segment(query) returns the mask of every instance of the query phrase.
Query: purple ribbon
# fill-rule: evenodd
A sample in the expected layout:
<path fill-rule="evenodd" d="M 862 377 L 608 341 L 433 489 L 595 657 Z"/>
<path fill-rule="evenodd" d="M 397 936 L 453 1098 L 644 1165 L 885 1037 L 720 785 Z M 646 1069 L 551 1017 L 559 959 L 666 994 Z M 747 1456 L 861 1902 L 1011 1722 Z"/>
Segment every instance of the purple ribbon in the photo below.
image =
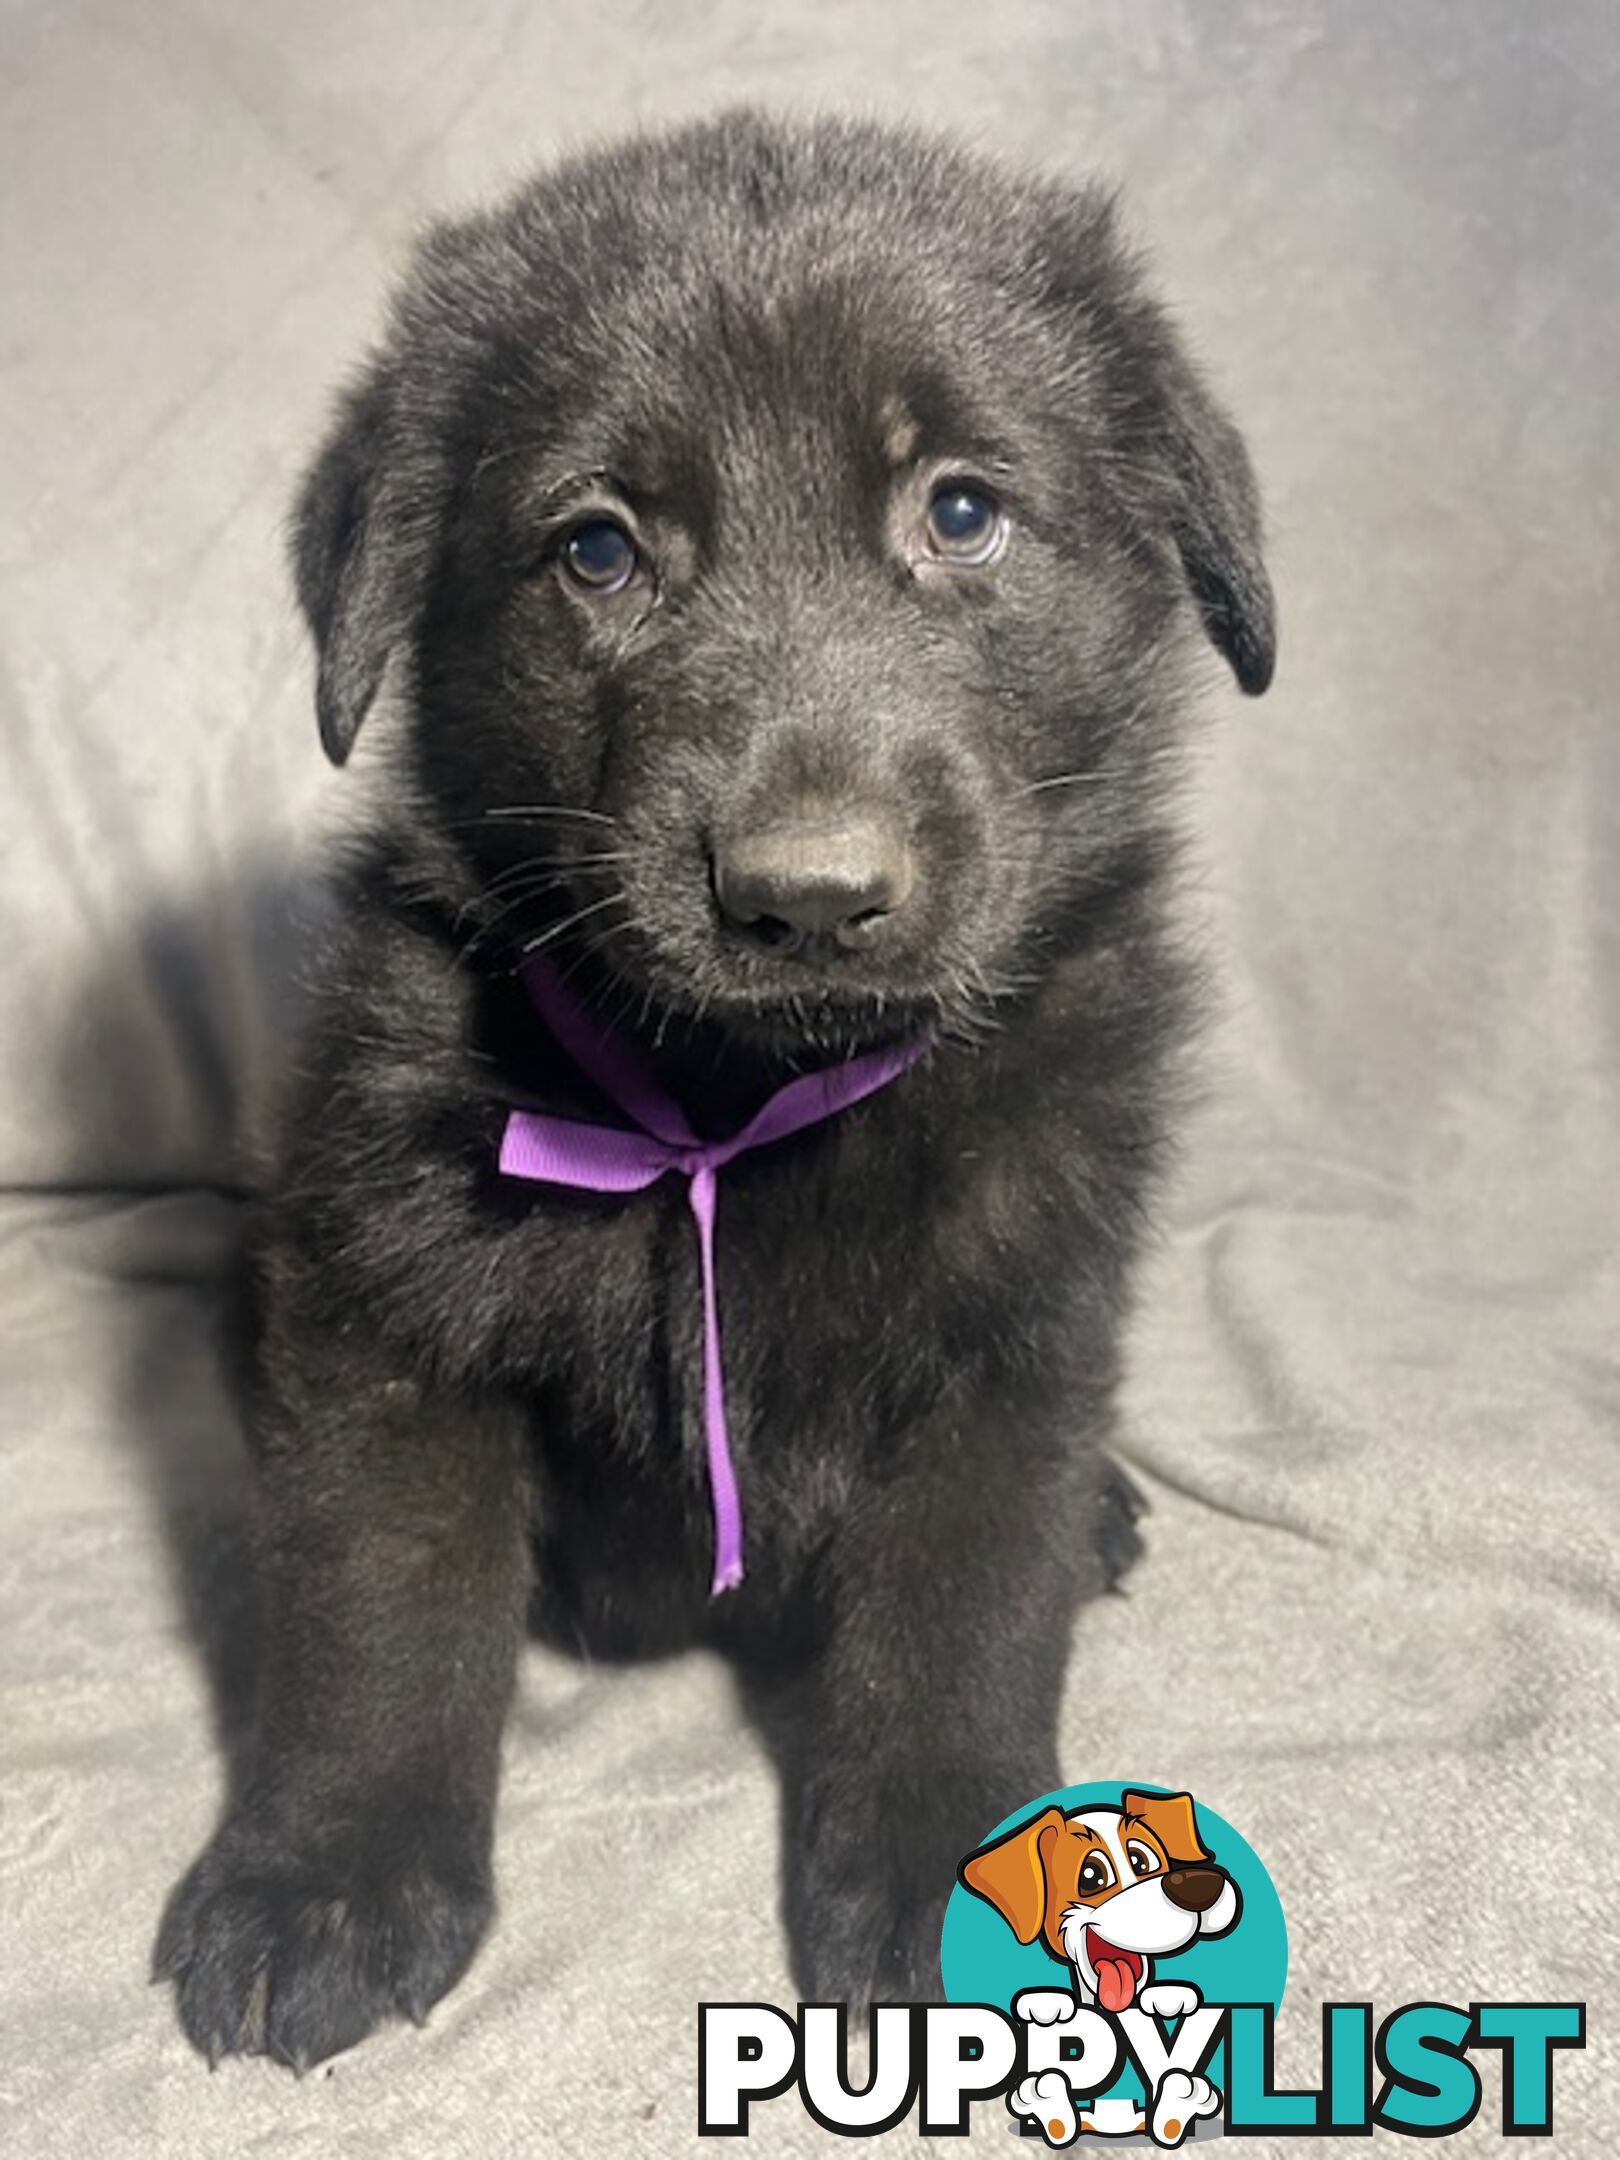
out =
<path fill-rule="evenodd" d="M 603 1193 L 627 1193 L 645 1189 L 671 1169 L 687 1177 L 689 1205 L 697 1227 L 703 1311 L 704 1416 L 715 1547 L 711 1597 L 738 1585 L 743 1578 L 741 1506 L 727 1428 L 715 1268 L 717 1172 L 735 1157 L 821 1122 L 892 1082 L 924 1055 L 925 1041 L 874 1052 L 784 1084 L 740 1131 L 724 1140 L 704 1141 L 623 1040 L 597 1030 L 548 961 L 532 957 L 521 971 L 529 995 L 552 1035 L 577 1068 L 640 1129 L 628 1131 L 518 1109 L 508 1114 L 498 1165 L 503 1175 Z"/>

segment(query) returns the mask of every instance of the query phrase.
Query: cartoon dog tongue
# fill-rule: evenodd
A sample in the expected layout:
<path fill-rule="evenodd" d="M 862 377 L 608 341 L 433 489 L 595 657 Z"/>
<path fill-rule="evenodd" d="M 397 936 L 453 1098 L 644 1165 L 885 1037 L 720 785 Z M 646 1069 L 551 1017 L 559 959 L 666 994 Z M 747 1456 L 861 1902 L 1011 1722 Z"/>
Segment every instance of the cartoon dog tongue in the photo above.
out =
<path fill-rule="evenodd" d="M 1117 1956 L 1098 1958 L 1095 1962 L 1098 2000 L 1101 2008 L 1109 2013 L 1118 2013 L 1129 2007 L 1135 1992 L 1135 1968 L 1126 1958 Z"/>

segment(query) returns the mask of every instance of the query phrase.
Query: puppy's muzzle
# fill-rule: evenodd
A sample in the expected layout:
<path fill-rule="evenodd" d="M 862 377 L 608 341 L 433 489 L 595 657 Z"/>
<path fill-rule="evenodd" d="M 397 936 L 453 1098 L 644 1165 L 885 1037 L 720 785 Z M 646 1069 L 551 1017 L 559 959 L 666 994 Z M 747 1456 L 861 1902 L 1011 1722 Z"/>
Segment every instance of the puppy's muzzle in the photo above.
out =
<path fill-rule="evenodd" d="M 783 953 L 820 949 L 858 952 L 874 943 L 908 899 L 916 877 L 911 850 L 898 830 L 881 817 L 850 814 L 777 823 L 733 836 L 716 847 L 713 863 L 713 887 L 723 918 L 754 941 Z"/>
<path fill-rule="evenodd" d="M 1190 1913 L 1201 1913 L 1213 1906 L 1221 1894 L 1227 1878 L 1215 1868 L 1190 1867 L 1170 1871 L 1164 1878 L 1164 1893 L 1175 1906 Z"/>

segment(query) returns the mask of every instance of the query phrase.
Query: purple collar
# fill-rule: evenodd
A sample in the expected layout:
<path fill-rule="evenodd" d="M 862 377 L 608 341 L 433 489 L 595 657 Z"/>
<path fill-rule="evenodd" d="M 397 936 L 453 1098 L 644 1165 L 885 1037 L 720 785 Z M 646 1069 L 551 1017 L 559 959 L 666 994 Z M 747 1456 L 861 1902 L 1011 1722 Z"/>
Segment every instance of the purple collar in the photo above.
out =
<path fill-rule="evenodd" d="M 499 1154 L 499 1170 L 506 1176 L 613 1194 L 644 1190 L 670 1169 L 687 1176 L 689 1204 L 697 1227 L 704 1322 L 705 1429 L 716 1548 L 710 1596 L 738 1586 L 743 1577 L 741 1507 L 727 1429 L 715 1272 L 714 1236 L 718 1171 L 734 1158 L 827 1119 L 898 1078 L 926 1052 L 926 1041 L 880 1050 L 793 1080 L 780 1088 L 739 1132 L 726 1139 L 705 1142 L 621 1038 L 599 1032 L 548 961 L 532 957 L 521 971 L 529 995 L 553 1037 L 578 1069 L 638 1127 L 634 1132 L 517 1109 L 509 1114 Z"/>

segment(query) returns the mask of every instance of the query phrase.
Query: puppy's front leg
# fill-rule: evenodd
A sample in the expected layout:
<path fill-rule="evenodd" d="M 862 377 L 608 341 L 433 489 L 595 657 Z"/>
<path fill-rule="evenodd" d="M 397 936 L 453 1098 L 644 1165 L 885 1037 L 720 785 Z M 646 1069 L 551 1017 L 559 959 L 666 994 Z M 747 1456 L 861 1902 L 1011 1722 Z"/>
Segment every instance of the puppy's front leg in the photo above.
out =
<path fill-rule="evenodd" d="M 902 1472 L 866 1493 L 830 1551 L 826 1643 L 810 1677 L 787 1800 L 787 1916 L 798 1978 L 809 2000 L 937 2000 L 941 1919 L 958 1864 L 1007 1812 L 1059 1785 L 1055 1728 L 1075 1606 L 1114 1580 L 1134 1552 L 1135 1494 L 1104 1456 L 1089 1447 L 1072 1459 L 1022 1446 L 969 1445 L 960 1428 L 917 1435 Z"/>
<path fill-rule="evenodd" d="M 170 1899 L 154 1956 L 156 1975 L 175 1980 L 182 2026 L 204 2053 L 265 2053 L 297 2069 L 351 2045 L 396 2011 L 420 2019 L 466 1968 L 492 1911 L 490 1851 L 499 1741 L 523 1625 L 528 1553 L 523 1434 L 510 1410 L 471 1411 L 433 1398 L 373 1350 L 307 1326 L 274 1348 L 275 1383 L 259 1464 L 257 1529 L 263 1632 L 256 1720 L 249 1753 L 223 1826 Z"/>

